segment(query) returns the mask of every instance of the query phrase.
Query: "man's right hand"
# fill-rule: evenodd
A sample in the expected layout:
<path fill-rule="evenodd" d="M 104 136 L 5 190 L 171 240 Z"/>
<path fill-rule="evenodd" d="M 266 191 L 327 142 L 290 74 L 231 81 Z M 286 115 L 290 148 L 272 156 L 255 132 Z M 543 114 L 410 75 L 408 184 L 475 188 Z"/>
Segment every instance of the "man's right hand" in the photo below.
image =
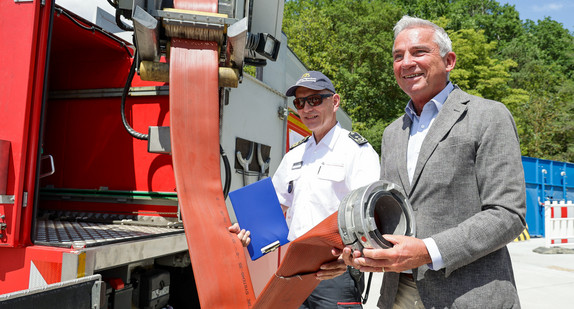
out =
<path fill-rule="evenodd" d="M 393 248 L 383 249 L 371 249 L 365 248 L 362 253 L 357 250 L 353 250 L 349 247 L 345 247 L 342 251 L 333 249 L 333 255 L 342 255 L 345 264 L 351 266 L 364 272 L 400 272 L 418 267 L 422 265 L 431 263 L 432 261 L 425 244 L 423 240 L 414 237 L 398 235 L 382 235 L 385 239 L 393 244 Z"/>
<path fill-rule="evenodd" d="M 251 240 L 250 237 L 250 231 L 244 229 L 240 229 L 239 225 L 238 223 L 234 223 L 233 225 L 228 228 L 229 232 L 237 234 L 238 239 L 240 240 L 243 246 L 244 247 L 248 246 Z"/>

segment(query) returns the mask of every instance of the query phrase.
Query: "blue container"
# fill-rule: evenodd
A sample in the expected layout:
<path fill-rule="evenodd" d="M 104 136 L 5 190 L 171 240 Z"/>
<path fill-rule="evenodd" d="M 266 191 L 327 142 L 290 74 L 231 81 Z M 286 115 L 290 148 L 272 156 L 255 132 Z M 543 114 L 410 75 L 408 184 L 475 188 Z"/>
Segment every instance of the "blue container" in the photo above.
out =
<path fill-rule="evenodd" d="M 574 164 L 570 163 L 527 157 L 523 156 L 522 159 L 525 175 L 527 201 L 527 208 L 526 219 L 528 226 L 528 231 L 531 236 L 544 236 L 544 202 L 548 200 L 563 201 L 574 200 Z"/>

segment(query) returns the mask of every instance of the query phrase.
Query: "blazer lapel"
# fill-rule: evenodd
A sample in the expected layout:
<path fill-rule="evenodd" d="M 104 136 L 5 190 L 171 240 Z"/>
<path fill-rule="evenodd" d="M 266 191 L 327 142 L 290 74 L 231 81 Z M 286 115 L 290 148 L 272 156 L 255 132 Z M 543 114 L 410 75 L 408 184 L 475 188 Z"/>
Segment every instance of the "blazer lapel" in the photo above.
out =
<path fill-rule="evenodd" d="M 411 187 L 408 175 L 407 164 L 407 155 L 408 143 L 410 135 L 410 130 L 412 122 L 408 116 L 404 115 L 402 128 L 397 139 L 397 145 L 398 149 L 397 154 L 402 157 L 398 157 L 398 162 L 397 166 L 399 175 L 401 182 L 401 186 L 403 187 L 405 194 L 409 195 L 410 193 Z"/>
<path fill-rule="evenodd" d="M 410 191 L 407 190 L 409 197 L 417 184 L 421 173 L 426 163 L 436 148 L 438 144 L 451 129 L 466 109 L 466 104 L 469 100 L 459 88 L 455 86 L 455 88 L 449 95 L 442 108 L 433 123 L 427 135 L 423 141 L 417 162 Z"/>

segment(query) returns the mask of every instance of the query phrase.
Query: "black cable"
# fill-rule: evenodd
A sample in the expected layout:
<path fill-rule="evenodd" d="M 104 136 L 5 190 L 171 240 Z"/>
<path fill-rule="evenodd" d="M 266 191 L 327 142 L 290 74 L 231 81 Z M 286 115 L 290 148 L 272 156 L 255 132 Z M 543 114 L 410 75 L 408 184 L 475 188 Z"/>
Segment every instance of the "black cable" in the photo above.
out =
<path fill-rule="evenodd" d="M 134 130 L 127 122 L 125 115 L 125 103 L 130 86 L 134 76 L 137 63 L 137 52 L 132 56 L 131 52 L 124 42 L 118 39 L 112 35 L 97 27 L 93 26 L 90 27 L 83 25 L 61 8 L 55 8 L 58 14 L 62 14 L 65 16 L 78 26 L 83 29 L 94 32 L 97 31 L 110 38 L 122 45 L 129 55 L 129 57 L 134 59 L 125 85 L 123 91 L 122 95 L 121 108 L 121 115 L 123 124 L 127 131 L 134 137 L 141 140 L 146 140 L 150 137 L 146 134 L 140 133 Z"/>
<path fill-rule="evenodd" d="M 122 15 L 120 10 L 116 9 L 115 17 L 116 25 L 121 29 L 125 31 L 133 31 L 134 29 L 133 27 L 129 25 L 124 23 L 121 19 L 121 17 Z"/>
<path fill-rule="evenodd" d="M 374 273 L 370 272 L 366 288 L 365 295 L 362 302 L 364 304 L 366 304 L 368 299 L 371 283 L 372 278 L 373 274 Z"/>
<path fill-rule="evenodd" d="M 131 83 L 135 74 L 137 63 L 137 48 L 135 53 L 128 77 L 122 93 L 121 104 L 121 112 L 122 122 L 124 126 L 130 135 L 137 139 L 144 140 L 148 140 L 149 136 L 148 134 L 139 133 L 132 128 L 128 123 L 125 114 L 125 105 L 126 99 L 130 89 Z"/>
<path fill-rule="evenodd" d="M 220 146 L 220 154 L 223 160 L 225 169 L 225 180 L 223 190 L 224 199 L 226 199 L 228 195 L 231 183 L 231 177 L 232 177 L 230 164 L 228 158 L 221 145 Z"/>
<path fill-rule="evenodd" d="M 113 35 L 109 33 L 98 27 L 93 26 L 89 27 L 84 25 L 79 22 L 73 17 L 67 13 L 67 12 L 60 8 L 55 8 L 55 11 L 65 16 L 78 26 L 83 29 L 94 32 L 99 32 L 104 35 L 120 44 L 126 51 L 129 54 L 130 58 L 133 57 L 131 51 L 128 47 L 124 42 Z"/>
<path fill-rule="evenodd" d="M 118 9 L 118 4 L 113 0 L 107 0 L 107 1 L 114 9 Z"/>

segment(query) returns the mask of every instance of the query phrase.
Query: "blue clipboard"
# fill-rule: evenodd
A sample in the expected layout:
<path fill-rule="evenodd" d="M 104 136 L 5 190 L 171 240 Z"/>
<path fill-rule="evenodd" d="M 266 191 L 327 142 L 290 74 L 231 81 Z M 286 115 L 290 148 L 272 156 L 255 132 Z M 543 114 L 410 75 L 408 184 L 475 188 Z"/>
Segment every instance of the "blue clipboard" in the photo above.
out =
<path fill-rule="evenodd" d="M 287 224 L 273 185 L 269 177 L 233 191 L 229 193 L 229 197 L 235 212 L 236 217 L 241 229 L 249 230 L 251 234 L 251 241 L 247 248 L 252 260 L 255 260 L 289 242 L 287 238 L 289 231 Z"/>

